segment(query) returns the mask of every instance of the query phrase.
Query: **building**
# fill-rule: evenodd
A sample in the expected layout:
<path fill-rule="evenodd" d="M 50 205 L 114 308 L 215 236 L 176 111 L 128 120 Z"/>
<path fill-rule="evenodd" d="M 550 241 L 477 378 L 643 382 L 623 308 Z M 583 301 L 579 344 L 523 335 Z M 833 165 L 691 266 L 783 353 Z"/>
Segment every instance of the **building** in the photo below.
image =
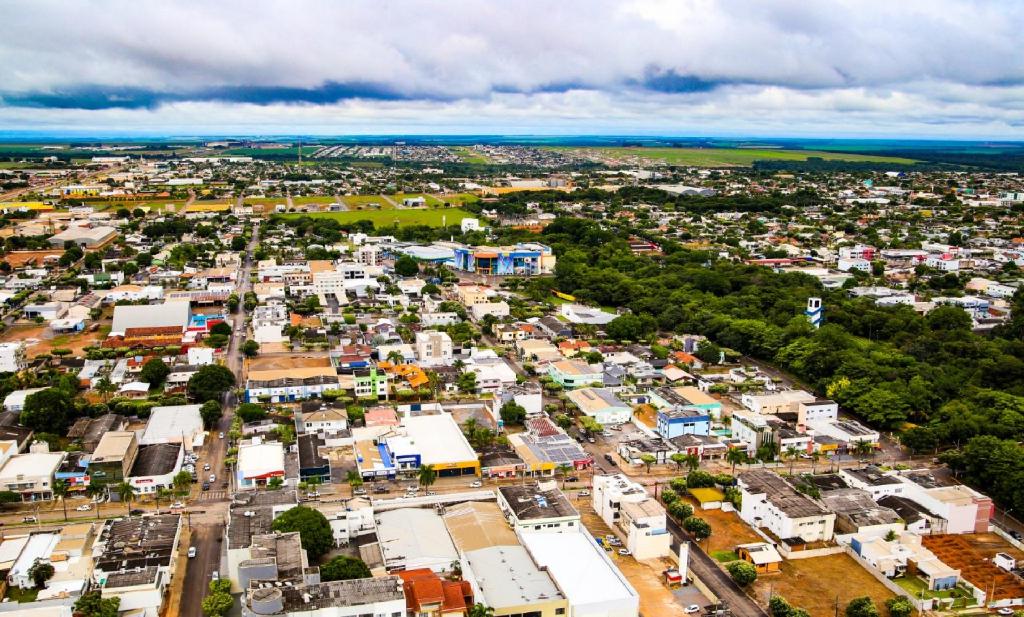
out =
<path fill-rule="evenodd" d="M 787 390 L 779 392 L 758 394 L 750 393 L 741 395 L 741 404 L 754 413 L 764 415 L 776 415 L 797 412 L 797 406 L 801 403 L 811 402 L 817 400 L 815 396 L 803 390 Z"/>
<path fill-rule="evenodd" d="M 534 275 L 549 274 L 554 271 L 556 259 L 551 248 L 540 243 L 521 243 L 514 246 L 492 247 L 483 246 L 477 247 L 455 247 L 454 252 L 454 268 L 461 271 L 472 272 L 487 275 Z"/>
<path fill-rule="evenodd" d="M 462 580 L 455 581 L 441 578 L 431 570 L 427 569 L 401 570 L 397 574 L 402 579 L 408 613 L 420 617 L 465 617 L 474 603 L 473 591 L 469 582 Z"/>
<path fill-rule="evenodd" d="M 987 532 L 994 510 L 994 504 L 990 498 L 962 484 L 945 485 L 938 480 L 927 470 L 902 472 L 897 477 L 904 483 L 906 491 L 903 496 L 919 504 L 925 509 L 942 517 L 946 522 L 946 534 L 982 533 Z"/>
<path fill-rule="evenodd" d="M 192 451 L 202 443 L 205 437 L 205 431 L 200 411 L 201 405 L 176 405 L 174 406 L 160 406 L 152 408 L 146 426 L 139 441 L 142 446 L 158 444 L 183 444 L 185 451 Z"/>
<path fill-rule="evenodd" d="M 714 419 L 721 418 L 723 406 L 721 402 L 697 388 L 690 386 L 681 386 L 679 387 L 664 387 L 655 389 L 651 393 L 651 403 L 659 408 L 668 407 L 686 407 L 695 409 Z"/>
<path fill-rule="evenodd" d="M 254 402 L 265 400 L 273 403 L 298 401 L 320 396 L 324 390 L 340 390 L 340 381 L 336 369 L 330 366 L 315 366 L 311 367 L 295 367 L 284 369 L 249 371 L 246 383 L 245 402 Z"/>
<path fill-rule="evenodd" d="M 377 536 L 383 556 L 385 568 L 391 572 L 401 570 L 427 568 L 437 573 L 450 572 L 453 564 L 458 562 L 459 555 L 442 518 L 432 509 L 410 507 L 377 512 Z"/>
<path fill-rule="evenodd" d="M 31 388 L 33 389 L 15 390 L 6 396 L 3 404 L 4 410 L 13 413 L 20 413 L 24 408 L 25 401 L 28 396 L 46 389 L 47 388 Z"/>
<path fill-rule="evenodd" d="M 779 572 L 781 568 L 782 558 L 773 545 L 765 542 L 759 542 L 740 545 L 737 545 L 735 551 L 738 557 L 746 561 L 754 566 L 758 574 L 766 574 L 775 572 Z"/>
<path fill-rule="evenodd" d="M 624 424 L 630 421 L 632 417 L 632 407 L 617 398 L 610 389 L 602 388 L 592 388 L 586 387 L 566 393 L 569 400 L 576 404 L 580 411 L 586 415 L 591 417 L 603 426 Z"/>
<path fill-rule="evenodd" d="M 119 305 L 114 308 L 112 327 L 109 336 L 113 337 L 120 336 L 127 338 L 133 329 L 137 334 L 141 331 L 152 330 L 166 331 L 172 334 L 176 331 L 179 343 L 191 320 L 190 302 L 166 302 L 158 305 Z"/>
<path fill-rule="evenodd" d="M 885 576 L 891 578 L 908 575 L 915 576 L 922 580 L 929 591 L 937 591 L 955 589 L 960 579 L 960 571 L 949 567 L 933 553 L 922 545 L 920 536 L 910 533 L 903 533 L 891 541 L 875 535 L 856 535 L 851 538 L 850 547 L 862 560 Z"/>
<path fill-rule="evenodd" d="M 497 503 L 502 512 L 514 530 L 527 530 L 551 532 L 576 531 L 580 525 L 580 515 L 561 491 L 555 487 L 543 488 L 538 484 L 524 485 L 502 486 L 498 488 Z"/>
<path fill-rule="evenodd" d="M 163 443 L 140 447 L 137 455 L 128 475 L 128 481 L 136 490 L 141 495 L 153 494 L 162 489 L 170 490 L 174 488 L 174 476 L 181 471 L 185 451 L 180 443 Z"/>
<path fill-rule="evenodd" d="M 825 507 L 836 514 L 835 531 L 837 535 L 856 534 L 862 537 L 873 536 L 887 536 L 890 532 L 900 534 L 905 528 L 904 522 L 896 512 L 875 502 L 869 492 L 855 488 L 847 488 L 826 491 L 822 495 L 821 500 Z"/>
<path fill-rule="evenodd" d="M 561 360 L 548 365 L 548 374 L 554 382 L 567 389 L 579 388 L 603 383 L 603 372 L 600 366 L 592 366 L 582 362 L 571 360 Z"/>
<path fill-rule="evenodd" d="M 0 489 L 20 494 L 24 501 L 48 500 L 53 498 L 53 486 L 54 476 L 67 455 L 65 452 L 50 452 L 44 443 L 41 448 L 36 444 L 29 453 L 12 455 L 0 469 Z"/>
<path fill-rule="evenodd" d="M 451 364 L 453 357 L 453 346 L 451 338 L 446 332 L 438 331 L 421 331 L 416 333 L 415 339 L 416 355 L 420 366 L 428 366 L 447 365 Z"/>
<path fill-rule="evenodd" d="M 569 604 L 569 615 L 576 617 L 639 617 L 639 596 L 627 580 L 584 527 L 579 532 L 551 534 L 540 532 L 523 532 L 518 536 L 535 563 L 550 575 Z"/>
<path fill-rule="evenodd" d="M 781 541 L 801 540 L 805 542 L 830 541 L 833 537 L 836 515 L 794 488 L 782 478 L 771 471 L 760 469 L 740 473 L 737 478 L 741 494 L 741 518 L 754 527 L 766 529 Z"/>
<path fill-rule="evenodd" d="M 117 230 L 112 227 L 104 226 L 98 226 L 94 227 L 73 225 L 48 238 L 52 247 L 62 248 L 69 242 L 82 248 L 94 249 L 106 245 L 117 237 Z"/>
<path fill-rule="evenodd" d="M 107 485 L 117 484 L 127 479 L 138 455 L 139 448 L 135 432 L 129 431 L 115 431 L 104 434 L 92 455 L 89 464 L 89 473 L 94 483 Z"/>
<path fill-rule="evenodd" d="M 92 553 L 94 565 L 93 580 L 104 598 L 116 597 L 120 599 L 119 610 L 131 614 L 152 615 L 159 614 L 165 592 L 174 574 L 181 526 L 181 517 L 176 514 L 164 514 L 108 520 L 104 525 L 93 547 Z"/>
<path fill-rule="evenodd" d="M 689 403 L 688 399 L 677 393 L 681 388 L 659 388 L 652 393 L 652 401 L 658 409 L 656 417 L 657 431 L 660 436 L 666 439 L 671 439 L 685 434 L 710 436 L 712 414 L 705 408 L 698 407 Z M 718 403 L 719 414 L 722 405 Z"/>
<path fill-rule="evenodd" d="M 17 373 L 27 368 L 27 362 L 25 350 L 25 344 L 21 342 L 16 343 L 10 342 L 8 343 L 0 343 L 0 372 L 4 372 Z"/>
<path fill-rule="evenodd" d="M 419 414 L 408 413 L 402 417 L 399 429 L 392 434 L 387 434 L 378 438 L 378 446 L 384 445 L 386 458 L 393 462 L 393 468 L 402 471 L 414 471 L 424 465 L 431 465 L 440 477 L 480 474 L 480 463 L 477 455 L 450 413 L 442 412 Z"/>
<path fill-rule="evenodd" d="M 377 399 L 388 400 L 388 377 L 385 371 L 374 368 L 365 368 L 352 370 L 352 379 L 354 395 L 358 399 Z"/>
<path fill-rule="evenodd" d="M 242 601 L 242 617 L 330 617 L 401 616 L 406 614 L 406 602 L 402 579 L 396 576 L 319 582 L 319 573 L 308 582 L 299 580 L 296 584 L 278 586 L 269 582 L 247 588 Z"/>
<path fill-rule="evenodd" d="M 627 548 L 639 559 L 659 558 L 668 554 L 672 539 L 667 529 L 666 511 L 656 500 L 648 496 L 643 486 L 629 479 L 623 473 L 613 475 L 594 475 L 593 482 L 592 504 L 596 513 L 613 529 L 619 529 L 625 537 Z"/>
<path fill-rule="evenodd" d="M 529 552 L 521 545 L 492 546 L 466 552 L 461 559 L 463 577 L 471 583 L 476 600 L 494 609 L 494 617 L 511 617 L 517 615 L 529 615 L 539 617 L 554 617 L 568 614 L 568 601 L 547 571 L 536 563 Z"/>
<path fill-rule="evenodd" d="M 876 466 L 871 465 L 861 468 L 839 468 L 839 475 L 845 483 L 851 487 L 863 490 L 869 493 L 875 502 L 885 496 L 899 496 L 904 493 L 906 485 L 896 475 L 884 472 Z"/>
<path fill-rule="evenodd" d="M 279 478 L 283 481 L 285 477 L 285 456 L 283 446 L 278 442 L 263 442 L 259 437 L 255 437 L 247 443 L 239 444 L 236 468 L 236 487 L 240 490 L 251 490 L 266 485 L 273 478 Z"/>

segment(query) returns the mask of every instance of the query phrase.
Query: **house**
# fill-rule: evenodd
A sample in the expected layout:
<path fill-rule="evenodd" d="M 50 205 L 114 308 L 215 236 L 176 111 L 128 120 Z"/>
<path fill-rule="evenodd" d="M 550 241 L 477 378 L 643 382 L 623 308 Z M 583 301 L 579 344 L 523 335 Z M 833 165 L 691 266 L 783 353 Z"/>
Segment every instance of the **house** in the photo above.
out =
<path fill-rule="evenodd" d="M 781 566 L 782 558 L 773 545 L 765 542 L 757 542 L 735 546 L 735 552 L 739 558 L 746 561 L 754 566 L 758 574 L 765 574 L 777 572 L 781 571 Z"/>
<path fill-rule="evenodd" d="M 717 420 L 722 416 L 722 403 L 699 389 L 691 386 L 681 386 L 677 387 L 661 387 L 650 392 L 651 403 L 660 408 L 665 407 L 688 407 L 701 411 L 705 415 Z"/>
<path fill-rule="evenodd" d="M 703 412 L 693 407 L 678 407 L 680 408 L 660 409 L 657 413 L 657 433 L 666 439 L 671 439 L 685 434 L 702 435 L 706 436 L 710 434 L 711 418 Z"/>
<path fill-rule="evenodd" d="M 453 358 L 453 346 L 451 338 L 446 332 L 438 331 L 421 331 L 416 333 L 415 342 L 417 358 L 421 366 L 450 365 Z"/>
<path fill-rule="evenodd" d="M 766 529 L 782 541 L 799 539 L 805 542 L 830 541 L 833 537 L 836 515 L 797 490 L 777 474 L 764 469 L 756 469 L 740 473 L 737 478 L 737 485 L 741 492 L 741 504 L 740 517 L 752 526 Z"/>
<path fill-rule="evenodd" d="M 960 580 L 960 571 L 950 568 L 933 553 L 922 545 L 921 536 L 911 533 L 901 533 L 896 539 L 890 540 L 873 535 L 860 536 L 856 535 L 851 538 L 850 547 L 862 560 L 888 578 L 893 578 L 909 574 L 920 578 L 930 591 L 941 591 L 955 588 Z"/>
<path fill-rule="evenodd" d="M 472 587 L 467 581 L 442 579 L 430 569 L 422 568 L 413 570 L 405 570 L 397 572 L 402 581 L 408 613 L 421 617 L 464 617 L 475 603 Z"/>
<path fill-rule="evenodd" d="M 5 397 L 3 405 L 5 411 L 16 413 L 20 413 L 24 408 L 25 401 L 28 396 L 46 389 L 47 388 L 32 388 L 30 389 L 16 390 L 12 392 Z"/>
<path fill-rule="evenodd" d="M 603 383 L 603 377 L 600 365 L 589 365 L 582 362 L 571 360 L 561 360 L 549 364 L 547 373 L 554 382 L 567 389 L 578 388 Z"/>
<path fill-rule="evenodd" d="M 485 316 L 489 315 L 495 318 L 500 319 L 510 316 L 510 306 L 504 301 L 479 303 L 470 306 L 469 311 L 471 316 L 474 321 L 479 322 L 483 320 Z"/>
<path fill-rule="evenodd" d="M 302 400 L 319 396 L 324 390 L 339 390 L 340 382 L 336 369 L 330 366 L 312 366 L 310 367 L 293 367 L 285 369 L 250 371 L 247 379 L 245 393 L 245 402 L 254 402 L 265 399 L 275 403 Z"/>
<path fill-rule="evenodd" d="M 611 390 L 603 388 L 587 388 L 569 391 L 566 397 L 576 405 L 582 413 L 593 418 L 603 426 L 624 424 L 630 421 L 632 417 L 632 407 L 626 403 L 618 399 Z"/>
<path fill-rule="evenodd" d="M 846 488 L 826 491 L 822 493 L 821 500 L 825 507 L 837 515 L 835 529 L 837 535 L 856 534 L 862 537 L 874 535 L 883 537 L 891 532 L 897 534 L 903 532 L 905 526 L 899 515 L 894 511 L 878 504 L 872 499 L 870 493 L 856 488 Z"/>

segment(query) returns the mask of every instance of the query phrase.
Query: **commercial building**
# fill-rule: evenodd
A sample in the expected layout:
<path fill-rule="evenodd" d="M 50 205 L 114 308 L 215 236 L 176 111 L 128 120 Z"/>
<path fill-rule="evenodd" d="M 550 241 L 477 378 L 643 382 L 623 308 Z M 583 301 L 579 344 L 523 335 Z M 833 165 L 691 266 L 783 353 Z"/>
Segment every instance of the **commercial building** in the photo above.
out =
<path fill-rule="evenodd" d="M 87 226 L 73 225 L 49 238 L 51 246 L 61 248 L 70 242 L 79 247 L 93 249 L 106 245 L 117 237 L 117 230 L 107 226 L 99 226 L 93 227 Z"/>
<path fill-rule="evenodd" d="M 567 389 L 579 388 L 603 383 L 603 371 L 600 365 L 592 366 L 582 362 L 571 360 L 562 360 L 548 364 L 547 374 L 556 383 Z"/>
<path fill-rule="evenodd" d="M 379 437 L 378 444 L 386 448 L 386 458 L 391 460 L 395 469 L 402 471 L 414 471 L 424 465 L 432 465 L 439 476 L 480 475 L 480 463 L 478 457 L 452 416 L 444 411 L 439 413 L 407 414 L 401 418 L 400 430 Z"/>
<path fill-rule="evenodd" d="M 556 262 L 556 258 L 549 246 L 537 243 L 521 243 L 513 246 L 491 247 L 486 246 L 474 247 L 455 247 L 454 252 L 454 269 L 488 275 L 537 275 L 553 273 Z"/>
<path fill-rule="evenodd" d="M 192 451 L 201 444 L 205 436 L 204 426 L 200 412 L 201 405 L 175 405 L 153 407 L 148 420 L 139 442 L 142 446 L 158 444 L 182 444 L 186 451 Z"/>
<path fill-rule="evenodd" d="M 169 333 L 177 332 L 179 342 L 191 319 L 190 303 L 177 301 L 154 305 L 120 305 L 114 307 L 113 320 L 109 336 L 114 337 L 119 336 L 127 338 L 133 330 L 137 332 L 149 330 L 165 330 Z"/>
<path fill-rule="evenodd" d="M 263 442 L 259 437 L 254 437 L 250 442 L 240 444 L 238 448 L 236 471 L 236 485 L 239 490 L 251 490 L 266 485 L 271 479 L 276 477 L 284 480 L 285 474 L 284 450 L 282 444 L 278 442 Z"/>
<path fill-rule="evenodd" d="M 320 582 L 318 573 L 311 581 L 300 580 L 290 585 L 277 585 L 270 581 L 246 589 L 242 605 L 242 617 L 328 617 L 405 616 L 406 602 L 402 581 L 399 577 L 393 576 Z"/>
<path fill-rule="evenodd" d="M 458 562 L 459 555 L 440 515 L 432 509 L 420 508 L 400 508 L 376 513 L 377 523 L 377 535 L 384 562 L 385 568 L 391 572 L 400 570 L 426 568 L 438 573 L 447 572 L 452 569 L 452 564 Z"/>
<path fill-rule="evenodd" d="M 166 589 L 174 574 L 182 519 L 177 514 L 165 514 L 113 519 L 105 523 L 93 548 L 93 580 L 104 598 L 116 598 L 120 599 L 119 610 L 128 614 L 151 615 L 159 613 Z"/>
<path fill-rule="evenodd" d="M 0 489 L 20 494 L 24 501 L 48 500 L 53 498 L 53 487 L 54 475 L 68 454 L 64 452 L 49 452 L 44 443 L 41 449 L 37 443 L 29 453 L 12 455 L 0 469 Z"/>
<path fill-rule="evenodd" d="M 128 480 L 138 493 L 144 495 L 153 494 L 162 489 L 174 489 L 174 476 L 181 470 L 184 457 L 184 449 L 180 443 L 164 443 L 140 447 L 134 463 L 129 472 Z"/>
<path fill-rule="evenodd" d="M 336 369 L 330 366 L 320 367 L 294 367 L 286 369 L 250 371 L 247 379 L 245 393 L 245 402 L 254 402 L 265 400 L 276 403 L 281 402 L 291 402 L 320 396 L 324 390 L 339 390 L 340 382 Z"/>
<path fill-rule="evenodd" d="M 530 615 L 536 617 L 556 617 L 570 614 L 568 600 L 554 581 L 550 573 L 536 563 L 527 549 L 518 544 L 494 546 L 468 551 L 462 556 L 461 563 L 464 579 L 471 583 L 476 600 L 494 609 L 494 617 L 511 617 L 517 615 Z"/>
<path fill-rule="evenodd" d="M 672 536 L 668 533 L 665 509 L 654 499 L 648 496 L 643 486 L 629 479 L 621 473 L 614 475 L 595 475 L 593 481 L 592 504 L 597 514 L 612 528 L 621 530 L 626 539 L 626 547 L 639 559 L 652 559 L 668 555 Z"/>
<path fill-rule="evenodd" d="M 681 386 L 679 387 L 664 387 L 655 389 L 651 393 L 651 403 L 657 408 L 674 407 L 687 407 L 695 409 L 714 419 L 720 419 L 722 414 L 722 403 L 699 389 L 691 386 Z"/>
<path fill-rule="evenodd" d="M 129 431 L 115 431 L 106 433 L 100 440 L 90 459 L 89 466 L 89 472 L 93 482 L 104 485 L 117 484 L 127 479 L 138 455 L 139 448 L 135 432 Z"/>
<path fill-rule="evenodd" d="M 798 491 L 782 478 L 773 472 L 761 469 L 740 473 L 737 478 L 742 500 L 740 515 L 743 520 L 754 527 L 766 529 L 783 542 L 801 540 L 805 542 L 828 541 L 833 537 L 836 515 L 828 511 L 816 502 Z"/>
<path fill-rule="evenodd" d="M 551 532 L 576 531 L 580 525 L 580 515 L 561 491 L 554 487 L 542 488 L 539 484 L 525 485 L 502 486 L 498 488 L 497 504 L 509 523 L 516 531 L 527 530 Z"/>

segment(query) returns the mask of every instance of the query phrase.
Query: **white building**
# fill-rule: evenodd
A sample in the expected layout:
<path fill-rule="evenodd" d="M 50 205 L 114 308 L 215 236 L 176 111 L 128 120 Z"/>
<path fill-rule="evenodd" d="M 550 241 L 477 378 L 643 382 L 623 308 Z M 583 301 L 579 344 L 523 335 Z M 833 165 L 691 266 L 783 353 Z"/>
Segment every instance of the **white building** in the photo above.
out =
<path fill-rule="evenodd" d="M 40 449 L 39 444 L 33 444 L 31 453 L 19 454 L 10 457 L 0 470 L 0 490 L 10 491 L 20 494 L 25 501 L 47 500 L 52 499 L 53 482 L 55 473 L 66 457 L 66 452 L 49 452 L 44 443 Z"/>
<path fill-rule="evenodd" d="M 480 303 L 470 306 L 470 314 L 475 321 L 481 321 L 487 315 L 491 315 L 496 318 L 501 319 L 510 315 L 510 307 L 506 302 L 502 301 L 494 302 Z"/>
<path fill-rule="evenodd" d="M 453 357 L 453 343 L 448 333 L 437 331 L 421 331 L 416 333 L 415 343 L 417 360 L 421 366 L 434 366 L 451 364 Z"/>
<path fill-rule="evenodd" d="M 239 444 L 236 469 L 236 485 L 239 490 L 254 490 L 262 486 L 266 486 L 271 479 L 277 477 L 285 480 L 285 455 L 283 445 L 278 442 L 263 442 L 259 437 L 254 437 L 250 442 Z"/>
<path fill-rule="evenodd" d="M 840 258 L 837 263 L 837 269 L 841 271 L 848 272 L 852 270 L 858 270 L 867 273 L 871 272 L 871 262 L 866 259 L 860 258 Z"/>
<path fill-rule="evenodd" d="M 552 481 L 548 487 L 539 484 L 502 486 L 498 488 L 497 504 L 515 531 L 561 532 L 576 532 L 581 525 L 579 513 Z"/>
<path fill-rule="evenodd" d="M 0 343 L 0 373 L 5 372 L 19 372 L 27 368 L 27 363 L 24 343 L 15 343 Z"/>
<path fill-rule="evenodd" d="M 19 413 L 23 410 L 26 398 L 35 393 L 47 389 L 45 388 L 33 388 L 13 391 L 5 397 L 3 404 L 5 410 L 10 412 Z"/>
<path fill-rule="evenodd" d="M 595 475 L 593 481 L 592 503 L 596 513 L 612 528 L 621 530 L 626 539 L 626 546 L 637 559 L 650 559 L 659 558 L 668 554 L 670 549 L 671 537 L 667 530 L 667 523 L 665 510 L 657 501 L 648 496 L 643 486 L 629 479 L 623 473 L 613 475 Z"/>
<path fill-rule="evenodd" d="M 459 555 L 441 516 L 432 509 L 414 508 L 401 508 L 377 513 L 377 535 L 383 556 L 385 566 L 388 570 L 428 568 L 438 573 L 450 571 L 453 563 L 459 562 Z"/>
<path fill-rule="evenodd" d="M 167 443 L 183 443 L 185 450 L 191 451 L 201 443 L 205 433 L 200 411 L 201 405 L 179 405 L 175 406 L 159 406 L 152 409 L 145 429 L 138 445 L 147 445 Z"/>
<path fill-rule="evenodd" d="M 805 495 L 799 492 L 779 476 L 771 471 L 760 469 L 741 473 L 738 477 L 738 486 L 741 492 L 742 506 L 740 513 L 741 518 L 752 526 L 767 529 L 780 539 L 799 538 L 807 542 L 832 540 L 836 516 Z"/>

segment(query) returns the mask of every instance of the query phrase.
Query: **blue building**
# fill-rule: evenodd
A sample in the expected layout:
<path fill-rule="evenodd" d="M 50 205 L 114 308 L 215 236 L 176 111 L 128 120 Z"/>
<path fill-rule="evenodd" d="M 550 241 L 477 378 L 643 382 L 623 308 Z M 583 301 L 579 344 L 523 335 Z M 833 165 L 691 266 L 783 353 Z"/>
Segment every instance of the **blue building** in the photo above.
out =
<path fill-rule="evenodd" d="M 690 406 L 686 407 L 677 407 L 662 409 L 657 412 L 657 431 L 662 438 L 669 439 L 684 435 L 697 435 L 706 436 L 710 435 L 711 417 L 707 413 L 695 407 Z"/>
<path fill-rule="evenodd" d="M 550 247 L 537 243 L 521 243 L 514 246 L 494 247 L 459 247 L 454 250 L 454 267 L 458 270 L 490 275 L 534 275 L 552 273 L 554 268 L 555 257 Z"/>

